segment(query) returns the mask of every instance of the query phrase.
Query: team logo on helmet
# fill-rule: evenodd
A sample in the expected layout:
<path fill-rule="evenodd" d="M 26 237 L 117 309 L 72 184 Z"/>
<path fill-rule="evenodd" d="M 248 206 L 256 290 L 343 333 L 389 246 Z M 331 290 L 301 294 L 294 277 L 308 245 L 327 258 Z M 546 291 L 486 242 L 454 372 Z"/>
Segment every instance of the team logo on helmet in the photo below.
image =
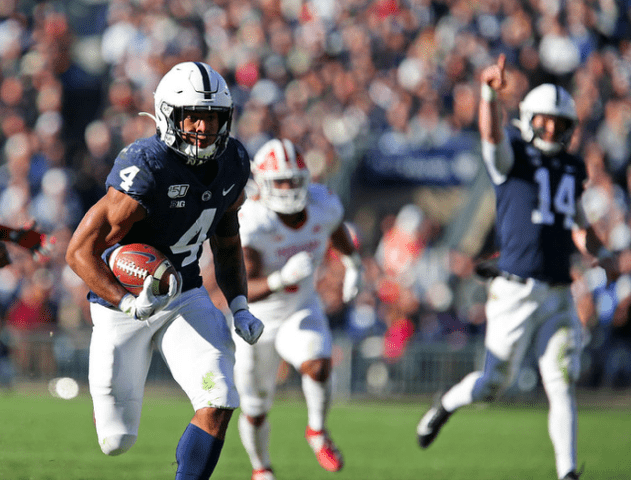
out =
<path fill-rule="evenodd" d="M 281 140 L 273 139 L 263 145 L 255 155 L 252 167 L 253 177 L 259 188 L 261 200 L 272 210 L 279 213 L 289 214 L 299 212 L 305 208 L 307 201 L 310 175 L 304 160 L 291 141 L 285 139 Z M 283 183 L 288 185 L 282 187 Z"/>

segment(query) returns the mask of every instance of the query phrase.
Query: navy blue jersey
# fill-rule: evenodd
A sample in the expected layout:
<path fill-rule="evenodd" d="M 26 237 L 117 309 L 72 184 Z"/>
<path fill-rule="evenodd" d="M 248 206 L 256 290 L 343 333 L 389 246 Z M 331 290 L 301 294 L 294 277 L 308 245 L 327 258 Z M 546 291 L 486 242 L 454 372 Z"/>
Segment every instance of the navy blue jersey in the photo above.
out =
<path fill-rule="evenodd" d="M 523 278 L 532 278 L 553 283 L 570 283 L 570 256 L 577 250 L 572 238 L 572 229 L 577 211 L 578 202 L 586 176 L 585 166 L 581 159 L 563 151 L 554 156 L 547 156 L 515 135 L 510 141 L 514 154 L 514 164 L 504 183 L 495 186 L 497 214 L 496 223 L 500 251 L 499 268 Z"/>
<path fill-rule="evenodd" d="M 104 252 L 103 259 L 107 259 L 111 251 L 121 244 L 144 243 L 154 246 L 166 255 L 183 277 L 183 291 L 203 285 L 199 265 L 203 242 L 214 234 L 217 224 L 225 212 L 239 197 L 250 175 L 249 157 L 243 145 L 234 138 L 230 138 L 224 153 L 216 159 L 194 167 L 185 165 L 184 161 L 156 136 L 138 140 L 120 152 L 106 181 L 106 188 L 112 187 L 134 198 L 147 210 L 146 218 L 135 224 L 120 243 Z M 88 299 L 107 305 L 104 301 L 91 292 Z"/>

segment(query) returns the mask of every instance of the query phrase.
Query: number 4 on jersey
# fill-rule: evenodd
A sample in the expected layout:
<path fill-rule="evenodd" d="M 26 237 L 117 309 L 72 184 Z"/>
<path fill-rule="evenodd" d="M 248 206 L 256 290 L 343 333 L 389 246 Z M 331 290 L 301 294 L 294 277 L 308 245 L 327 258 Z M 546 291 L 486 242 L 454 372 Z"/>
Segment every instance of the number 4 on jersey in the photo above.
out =
<path fill-rule="evenodd" d="M 182 266 L 185 266 L 193 262 L 197 257 L 198 252 L 203 242 L 207 237 L 207 233 L 214 219 L 216 212 L 216 208 L 210 208 L 202 211 L 201 215 L 173 246 L 171 246 L 171 251 L 175 254 L 179 254 L 189 252 L 188 256 L 182 260 Z"/>
<path fill-rule="evenodd" d="M 137 166 L 130 166 L 123 169 L 119 172 L 119 176 L 120 176 L 122 180 L 119 186 L 125 191 L 129 191 L 133 183 L 133 180 L 140 170 Z"/>

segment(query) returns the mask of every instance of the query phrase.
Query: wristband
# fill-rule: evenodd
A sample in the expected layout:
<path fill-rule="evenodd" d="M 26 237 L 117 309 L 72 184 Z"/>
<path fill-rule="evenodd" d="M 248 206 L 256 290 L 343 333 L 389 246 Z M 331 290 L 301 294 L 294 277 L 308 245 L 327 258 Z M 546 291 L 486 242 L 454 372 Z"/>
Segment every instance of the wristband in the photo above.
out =
<path fill-rule="evenodd" d="M 233 315 L 237 312 L 241 310 L 249 310 L 249 309 L 246 297 L 243 295 L 239 295 L 233 299 L 232 300 L 229 305 L 229 307 Z"/>
<path fill-rule="evenodd" d="M 497 99 L 497 91 L 490 86 L 488 84 L 484 83 L 481 88 L 481 98 L 486 101 L 489 102 L 493 101 Z"/>
<path fill-rule="evenodd" d="M 284 286 L 281 276 L 280 271 L 275 271 L 267 277 L 267 283 L 269 288 L 272 292 L 276 292 L 282 289 Z"/>
<path fill-rule="evenodd" d="M 361 255 L 356 251 L 349 255 L 342 255 L 341 260 L 346 269 L 355 268 L 359 268 L 362 264 Z"/>

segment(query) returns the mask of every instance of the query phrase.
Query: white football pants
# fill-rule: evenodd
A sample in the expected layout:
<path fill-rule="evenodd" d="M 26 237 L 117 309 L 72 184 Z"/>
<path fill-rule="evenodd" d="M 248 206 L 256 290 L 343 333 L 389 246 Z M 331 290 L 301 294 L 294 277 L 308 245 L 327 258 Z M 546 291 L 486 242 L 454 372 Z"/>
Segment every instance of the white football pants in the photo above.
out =
<path fill-rule="evenodd" d="M 276 376 L 281 357 L 299 371 L 300 367 L 305 361 L 331 357 L 332 347 L 332 339 L 328 320 L 321 308 L 319 301 L 313 301 L 310 306 L 292 314 L 283 322 L 266 322 L 265 318 L 260 318 L 266 326 L 261 337 L 255 345 L 251 345 L 235 337 L 236 351 L 235 380 L 240 394 L 242 411 L 253 418 L 271 410 L 276 387 Z"/>
<path fill-rule="evenodd" d="M 560 478 L 576 467 L 577 410 L 575 396 L 575 383 L 580 373 L 581 328 L 575 309 L 569 286 L 553 286 L 531 279 L 525 284 L 497 277 L 490 282 L 486 311 L 487 321 L 485 344 L 487 355 L 483 372 L 472 372 L 446 393 L 442 399 L 443 406 L 450 411 L 473 402 L 492 400 L 513 382 L 529 349 L 533 351 L 538 363 L 540 374 L 549 402 L 549 432 L 555 452 L 557 470 Z"/>
<path fill-rule="evenodd" d="M 97 304 L 91 304 L 93 327 L 90 347 L 89 370 L 89 382 L 94 408 L 94 415 L 99 443 L 105 454 L 115 455 L 128 450 L 134 443 L 138 433 L 144 387 L 154 347 L 160 352 L 172 375 L 188 396 L 195 410 L 207 407 L 234 409 L 239 406 L 239 397 L 233 380 L 234 358 L 234 344 L 224 314 L 213 305 L 206 290 L 202 287 L 184 292 L 165 309 L 145 321 L 138 321 L 119 311 L 110 309 Z"/>

